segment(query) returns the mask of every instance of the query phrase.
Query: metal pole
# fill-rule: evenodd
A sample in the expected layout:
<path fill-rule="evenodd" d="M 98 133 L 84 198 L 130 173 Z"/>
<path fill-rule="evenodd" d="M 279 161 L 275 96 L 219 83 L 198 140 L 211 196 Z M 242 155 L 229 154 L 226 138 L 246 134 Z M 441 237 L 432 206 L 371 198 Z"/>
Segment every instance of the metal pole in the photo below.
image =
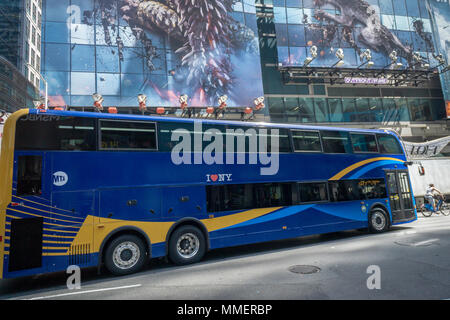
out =
<path fill-rule="evenodd" d="M 45 109 L 48 110 L 48 85 L 46 81 L 42 76 L 40 73 L 41 80 L 42 79 L 44 81 L 45 89 Z"/>

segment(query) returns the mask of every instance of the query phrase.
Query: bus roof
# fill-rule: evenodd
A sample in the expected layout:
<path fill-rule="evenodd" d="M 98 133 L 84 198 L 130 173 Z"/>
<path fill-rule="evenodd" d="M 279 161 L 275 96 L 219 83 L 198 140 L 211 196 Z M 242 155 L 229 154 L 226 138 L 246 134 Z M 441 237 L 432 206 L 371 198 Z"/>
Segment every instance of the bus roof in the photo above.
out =
<path fill-rule="evenodd" d="M 380 129 L 370 129 L 348 128 L 325 126 L 304 125 L 294 124 L 284 124 L 268 122 L 251 122 L 243 121 L 221 120 L 194 118 L 185 118 L 171 117 L 153 116 L 130 114 L 116 114 L 92 112 L 71 111 L 28 109 L 30 114 L 37 114 L 57 116 L 67 116 L 93 118 L 109 119 L 114 120 L 145 120 L 150 121 L 169 122 L 192 123 L 199 121 L 209 124 L 226 125 L 226 124 L 239 126 L 258 127 L 264 126 L 271 128 L 297 129 L 312 130 L 319 130 L 342 131 L 350 132 L 373 133 L 386 133 L 395 135 L 391 131 Z"/>

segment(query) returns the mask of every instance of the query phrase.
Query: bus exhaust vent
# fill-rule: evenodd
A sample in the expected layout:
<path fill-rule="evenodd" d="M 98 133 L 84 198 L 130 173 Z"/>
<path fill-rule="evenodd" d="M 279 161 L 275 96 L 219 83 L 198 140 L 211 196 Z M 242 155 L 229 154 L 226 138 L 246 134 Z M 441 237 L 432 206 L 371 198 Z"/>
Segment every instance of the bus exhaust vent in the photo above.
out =
<path fill-rule="evenodd" d="M 81 265 L 86 264 L 90 262 L 90 244 L 82 244 L 78 245 L 75 245 L 70 247 L 68 253 L 69 261 L 69 265 Z"/>

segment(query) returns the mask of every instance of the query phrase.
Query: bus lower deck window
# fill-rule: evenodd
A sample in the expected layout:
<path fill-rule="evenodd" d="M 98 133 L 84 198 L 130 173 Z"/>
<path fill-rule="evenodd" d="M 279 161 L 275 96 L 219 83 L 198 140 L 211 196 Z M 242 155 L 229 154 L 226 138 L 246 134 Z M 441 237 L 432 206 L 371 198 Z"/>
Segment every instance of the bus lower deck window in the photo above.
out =
<path fill-rule="evenodd" d="M 304 203 L 305 202 L 318 202 L 327 201 L 328 199 L 327 187 L 326 183 L 322 182 L 315 182 L 313 183 L 299 183 L 300 201 Z"/>

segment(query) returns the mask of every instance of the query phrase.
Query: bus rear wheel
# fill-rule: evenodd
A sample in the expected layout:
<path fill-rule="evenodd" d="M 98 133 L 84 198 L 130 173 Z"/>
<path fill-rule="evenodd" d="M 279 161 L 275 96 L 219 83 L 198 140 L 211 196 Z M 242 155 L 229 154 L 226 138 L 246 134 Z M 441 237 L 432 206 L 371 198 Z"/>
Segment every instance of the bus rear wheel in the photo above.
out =
<path fill-rule="evenodd" d="M 387 214 L 383 209 L 379 208 L 375 208 L 371 210 L 369 217 L 369 231 L 373 233 L 381 233 L 386 231 L 390 228 L 389 218 Z"/>
<path fill-rule="evenodd" d="M 139 237 L 132 235 L 122 235 L 112 240 L 107 247 L 105 254 L 105 266 L 113 275 L 125 275 L 137 272 L 144 266 L 147 254 L 145 244 Z"/>
<path fill-rule="evenodd" d="M 172 262 L 178 265 L 184 265 L 194 263 L 200 261 L 203 257 L 206 251 L 206 245 L 205 238 L 202 232 L 196 227 L 189 225 L 178 227 L 170 237 L 169 246 L 169 257 Z"/>

